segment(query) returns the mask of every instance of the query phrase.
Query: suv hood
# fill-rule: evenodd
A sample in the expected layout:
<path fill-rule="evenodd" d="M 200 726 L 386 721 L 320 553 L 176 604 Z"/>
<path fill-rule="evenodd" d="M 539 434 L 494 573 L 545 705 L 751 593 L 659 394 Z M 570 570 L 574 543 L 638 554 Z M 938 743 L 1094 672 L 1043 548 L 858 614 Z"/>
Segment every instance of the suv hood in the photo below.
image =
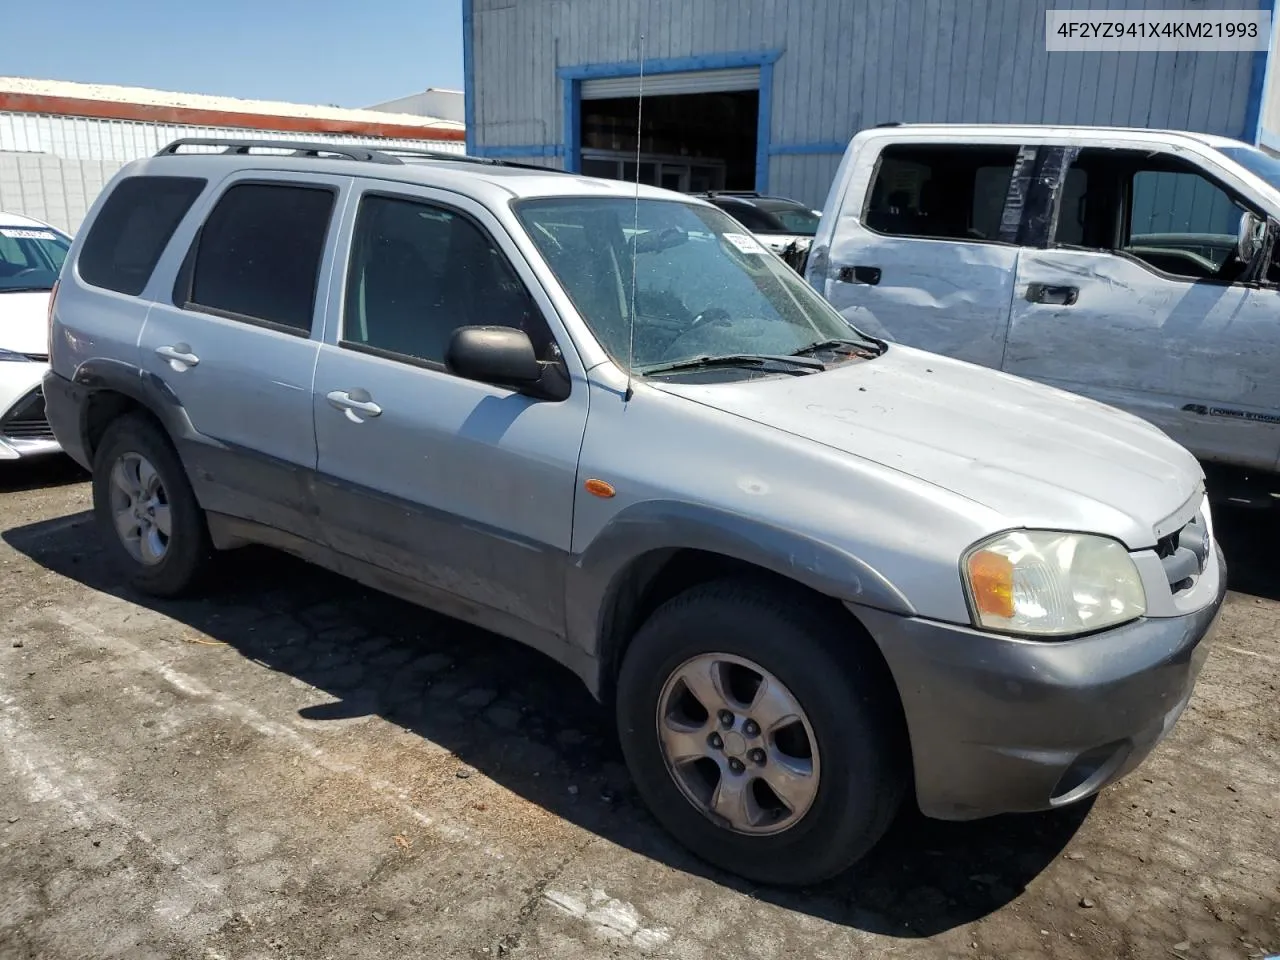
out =
<path fill-rule="evenodd" d="M 47 319 L 50 291 L 12 292 L 0 292 L 0 348 L 25 354 L 44 355 L 48 348 L 48 334 Z"/>
<path fill-rule="evenodd" d="M 1043 527 L 1111 535 L 1135 550 L 1154 545 L 1160 523 L 1190 504 L 1204 480 L 1202 470 L 1192 455 L 1153 426 L 1133 416 L 1082 397 L 991 370 L 894 344 L 878 359 L 845 363 L 822 373 L 716 384 L 652 383 L 655 388 L 817 442 L 933 484 L 983 506 L 1005 518 L 1007 527 Z"/>

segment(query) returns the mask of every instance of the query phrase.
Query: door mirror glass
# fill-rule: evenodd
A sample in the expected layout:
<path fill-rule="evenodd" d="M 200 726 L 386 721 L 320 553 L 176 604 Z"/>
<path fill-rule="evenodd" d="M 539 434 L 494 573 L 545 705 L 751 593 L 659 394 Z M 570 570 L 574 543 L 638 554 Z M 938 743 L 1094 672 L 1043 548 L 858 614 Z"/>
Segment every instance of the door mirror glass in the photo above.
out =
<path fill-rule="evenodd" d="M 1254 260 L 1262 246 L 1265 232 L 1265 222 L 1250 211 L 1246 211 L 1241 214 L 1237 233 L 1236 248 L 1236 256 L 1242 263 L 1249 264 Z"/>
<path fill-rule="evenodd" d="M 446 367 L 451 373 L 468 379 L 517 387 L 527 386 L 540 381 L 542 371 L 529 336 L 522 330 L 500 326 L 462 326 L 453 331 L 446 353 Z"/>

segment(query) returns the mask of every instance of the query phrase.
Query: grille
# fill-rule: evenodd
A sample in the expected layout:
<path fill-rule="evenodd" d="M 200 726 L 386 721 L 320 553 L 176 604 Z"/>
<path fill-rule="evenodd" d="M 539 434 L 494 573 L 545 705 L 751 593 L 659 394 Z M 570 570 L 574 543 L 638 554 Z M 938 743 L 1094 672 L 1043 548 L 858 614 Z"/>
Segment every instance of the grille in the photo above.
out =
<path fill-rule="evenodd" d="M 43 394 L 38 387 L 17 403 L 0 423 L 0 436 L 14 440 L 51 440 L 55 439 L 46 416 Z"/>
<path fill-rule="evenodd" d="M 1156 552 L 1162 563 L 1172 592 L 1176 594 L 1191 588 L 1206 565 L 1212 548 L 1207 526 L 1201 514 L 1197 513 L 1193 520 L 1180 529 L 1160 539 L 1156 546 Z"/>

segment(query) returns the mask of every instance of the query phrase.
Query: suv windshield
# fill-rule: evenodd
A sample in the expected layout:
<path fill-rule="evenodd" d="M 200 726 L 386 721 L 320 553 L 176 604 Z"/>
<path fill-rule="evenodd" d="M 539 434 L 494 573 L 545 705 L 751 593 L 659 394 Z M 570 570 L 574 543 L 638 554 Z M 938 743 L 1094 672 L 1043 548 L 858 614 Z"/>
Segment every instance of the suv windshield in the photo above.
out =
<path fill-rule="evenodd" d="M 1219 152 L 1230 158 L 1261 178 L 1274 188 L 1280 191 L 1280 160 L 1254 147 L 1246 146 L 1220 148 Z"/>
<path fill-rule="evenodd" d="M 634 258 L 634 370 L 640 371 L 694 358 L 733 355 L 786 355 L 832 339 L 863 337 L 790 269 L 719 209 L 675 201 L 586 198 L 553 198 L 520 201 L 514 206 L 527 231 L 605 350 L 625 369 L 628 356 Z"/>
<path fill-rule="evenodd" d="M 50 227 L 0 226 L 0 293 L 23 291 L 46 291 L 52 289 L 69 249 L 70 240 Z"/>

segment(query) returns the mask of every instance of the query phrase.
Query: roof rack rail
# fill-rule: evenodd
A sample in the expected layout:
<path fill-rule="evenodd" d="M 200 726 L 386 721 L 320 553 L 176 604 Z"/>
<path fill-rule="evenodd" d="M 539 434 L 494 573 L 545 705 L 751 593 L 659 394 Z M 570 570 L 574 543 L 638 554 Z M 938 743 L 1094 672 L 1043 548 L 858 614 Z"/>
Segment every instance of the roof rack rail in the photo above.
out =
<path fill-rule="evenodd" d="M 317 158 L 328 156 L 368 162 L 391 163 L 402 162 L 382 151 L 360 146 L 348 146 L 329 143 L 274 140 L 249 140 L 214 138 L 179 138 L 161 149 L 155 156 L 178 155 L 181 148 L 190 146 L 223 147 L 222 154 L 247 155 L 255 149 L 289 150 L 293 156 Z"/>
<path fill-rule="evenodd" d="M 249 155 L 253 149 L 290 150 L 290 156 L 320 159 L 331 157 L 386 164 L 404 164 L 402 157 L 536 170 L 545 173 L 565 173 L 559 169 L 492 158 L 478 157 L 413 147 L 376 147 L 357 145 L 277 140 L 253 140 L 210 138 L 182 138 L 172 142 L 160 150 L 155 156 L 178 156 L 181 148 L 190 146 L 221 147 L 220 155 Z"/>
<path fill-rule="evenodd" d="M 885 128 L 902 126 L 904 125 L 902 121 L 888 121 L 880 123 L 874 125 L 874 128 Z"/>

